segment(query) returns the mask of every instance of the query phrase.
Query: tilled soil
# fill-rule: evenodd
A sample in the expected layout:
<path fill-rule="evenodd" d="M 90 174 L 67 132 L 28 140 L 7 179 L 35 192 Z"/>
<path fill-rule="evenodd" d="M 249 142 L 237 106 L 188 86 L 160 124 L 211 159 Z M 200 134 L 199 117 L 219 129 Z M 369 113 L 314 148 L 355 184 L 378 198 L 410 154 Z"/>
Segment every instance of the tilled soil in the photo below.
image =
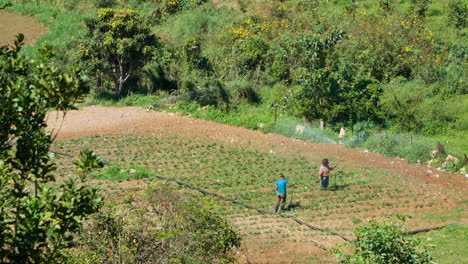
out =
<path fill-rule="evenodd" d="M 295 150 L 311 157 L 335 157 L 338 152 L 340 164 L 353 167 L 373 167 L 382 169 L 386 171 L 419 179 L 426 184 L 433 184 L 457 190 L 465 191 L 467 180 L 463 175 L 450 173 L 430 168 L 424 165 L 412 164 L 403 159 L 386 157 L 378 153 L 369 152 L 356 148 L 346 148 L 346 146 L 327 143 L 316 143 L 290 138 L 275 134 L 268 134 L 240 127 L 235 127 L 209 121 L 193 119 L 187 116 L 180 116 L 176 114 L 151 111 L 149 112 L 140 107 L 128 107 L 118 108 L 110 107 L 92 106 L 81 109 L 67 112 L 64 123 L 62 116 L 54 112 L 49 114 L 48 126 L 54 133 L 58 131 L 57 139 L 67 139 L 85 137 L 96 135 L 106 135 L 139 132 L 150 132 L 161 131 L 188 136 L 194 138 L 207 138 L 214 141 L 233 143 L 255 143 L 278 153 L 291 153 Z"/>
<path fill-rule="evenodd" d="M 467 180 L 463 175 L 444 172 L 418 164 L 411 164 L 401 158 L 389 158 L 377 153 L 368 152 L 361 149 L 351 149 L 341 145 L 304 141 L 273 134 L 268 134 L 239 127 L 235 127 L 203 120 L 198 120 L 172 113 L 149 111 L 140 107 L 126 107 L 120 108 L 110 107 L 92 106 L 68 112 L 64 121 L 61 113 L 51 112 L 48 116 L 48 127 L 59 140 L 86 137 L 97 135 L 117 135 L 129 133 L 157 133 L 172 134 L 191 139 L 217 142 L 241 146 L 253 144 L 261 150 L 288 156 L 301 156 L 312 162 L 318 162 L 325 157 L 338 157 L 340 166 L 361 171 L 365 174 L 367 170 L 381 170 L 387 174 L 399 177 L 407 177 L 409 184 L 403 187 L 422 197 L 419 203 L 437 199 L 445 202 L 435 204 L 430 210 L 434 213 L 443 212 L 448 209 L 455 209 L 464 196 Z M 231 220 L 240 227 L 244 238 L 243 250 L 235 252 L 239 261 L 245 263 L 330 263 L 331 257 L 324 248 L 329 248 L 344 241 L 336 237 L 299 226 L 291 220 L 280 218 L 276 216 L 265 216 L 252 214 L 251 216 L 242 215 Z M 332 217 L 314 220 L 313 224 L 342 232 L 349 236 L 352 227 L 349 226 L 349 219 L 360 214 L 355 212 L 345 213 L 340 212 L 339 217 Z M 425 222 L 412 221 L 411 225 L 415 228 L 445 224 L 445 221 L 429 220 Z M 386 213 L 385 209 L 372 208 L 371 212 L 367 211 L 367 215 L 382 215 Z M 414 214 L 420 211 L 412 206 L 398 212 L 404 214 Z M 124 188 L 132 182 L 123 182 L 119 185 Z M 393 202 L 398 203 L 397 198 Z"/>

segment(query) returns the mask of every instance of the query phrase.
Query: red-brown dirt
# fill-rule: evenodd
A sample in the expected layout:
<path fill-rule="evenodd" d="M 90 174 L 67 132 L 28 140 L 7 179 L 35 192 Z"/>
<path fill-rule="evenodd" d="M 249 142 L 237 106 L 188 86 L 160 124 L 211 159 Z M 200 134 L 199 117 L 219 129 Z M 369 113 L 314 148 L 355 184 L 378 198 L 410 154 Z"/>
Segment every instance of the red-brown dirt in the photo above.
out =
<path fill-rule="evenodd" d="M 427 199 L 440 199 L 445 201 L 431 208 L 431 212 L 445 212 L 445 210 L 457 208 L 457 202 L 463 199 L 466 189 L 467 179 L 462 175 L 438 171 L 423 165 L 411 164 L 399 158 L 389 158 L 377 153 L 365 152 L 361 149 L 350 149 L 340 145 L 338 151 L 336 144 L 314 143 L 285 137 L 280 135 L 265 133 L 203 120 L 196 120 L 189 117 L 175 114 L 149 111 L 139 107 L 127 107 L 123 108 L 93 106 L 68 112 L 64 121 L 60 114 L 52 111 L 48 116 L 48 127 L 59 140 L 86 137 L 97 135 L 111 135 L 127 133 L 156 133 L 174 134 L 187 138 L 243 146 L 252 144 L 261 149 L 287 156 L 300 155 L 308 160 L 318 162 L 324 157 L 334 157 L 339 152 L 340 166 L 356 169 L 366 174 L 366 170 L 380 170 L 386 173 L 400 177 L 408 177 L 410 183 L 406 187 L 422 198 L 418 202 L 425 203 Z M 331 263 L 330 255 L 322 247 L 328 248 L 342 242 L 339 238 L 315 231 L 311 231 L 288 220 L 284 220 L 275 216 L 263 216 L 254 214 L 250 216 L 242 215 L 234 218 L 233 222 L 242 227 L 240 232 L 244 235 L 243 250 L 235 252 L 240 262 L 245 263 Z M 350 235 L 349 219 L 360 214 L 383 215 L 388 209 L 371 208 L 370 212 L 357 212 L 341 213 L 339 218 L 331 218 L 315 219 L 313 224 L 329 228 Z M 439 220 L 429 220 L 424 223 L 415 221 L 411 223 L 414 228 L 439 225 L 446 223 Z M 413 206 L 398 212 L 404 214 L 414 214 L 417 210 Z M 140 183 L 132 181 L 119 183 L 123 187 L 128 184 L 135 185 Z M 276 230 L 284 230 L 277 234 Z"/>
<path fill-rule="evenodd" d="M 69 111 L 63 123 L 61 116 L 54 112 L 49 114 L 48 127 L 55 132 L 59 131 L 56 139 L 68 139 L 99 135 L 141 132 L 149 132 L 162 131 L 169 132 L 222 142 L 253 143 L 259 144 L 277 153 L 288 152 L 292 149 L 298 149 L 311 156 L 334 157 L 337 152 L 337 145 L 327 143 L 313 143 L 286 137 L 275 134 L 265 134 L 259 131 L 255 131 L 240 127 L 235 127 L 204 120 L 196 120 L 186 116 L 182 116 L 172 113 L 164 113 L 152 111 L 148 112 L 140 107 L 125 107 L 121 108 L 93 106 L 84 108 L 78 111 Z M 441 171 L 422 165 L 409 163 L 403 159 L 386 157 L 378 153 L 368 152 L 355 148 L 347 148 L 339 144 L 339 157 L 340 163 L 354 167 L 363 167 L 367 166 L 379 168 L 387 171 L 420 179 L 427 184 L 434 184 L 462 191 L 466 190 L 467 179 L 461 175 Z"/>
<path fill-rule="evenodd" d="M 24 43 L 28 44 L 32 44 L 42 35 L 47 32 L 47 28 L 42 24 L 38 22 L 32 17 L 9 12 L 0 9 L 0 46 L 5 45 L 11 45 L 15 39 L 15 36 L 21 33 L 25 35 Z"/>

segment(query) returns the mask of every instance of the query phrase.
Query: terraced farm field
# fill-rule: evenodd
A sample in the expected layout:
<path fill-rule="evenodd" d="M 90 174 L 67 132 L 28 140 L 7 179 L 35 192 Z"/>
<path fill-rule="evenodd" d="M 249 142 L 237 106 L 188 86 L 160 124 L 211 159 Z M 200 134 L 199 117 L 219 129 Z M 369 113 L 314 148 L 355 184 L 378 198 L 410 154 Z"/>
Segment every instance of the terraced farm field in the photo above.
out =
<path fill-rule="evenodd" d="M 83 147 L 93 149 L 111 164 L 95 176 L 100 179 L 94 181 L 105 189 L 108 200 L 117 201 L 130 194 L 136 197 L 143 192 L 151 179 L 131 180 L 125 178 L 128 173 L 122 173 L 120 181 L 107 181 L 106 176 L 133 169 L 145 176 L 153 173 L 178 180 L 233 199 L 263 210 L 272 211 L 275 201 L 274 184 L 281 172 L 296 186 L 289 190 L 289 208 L 286 212 L 304 221 L 323 228 L 328 228 L 351 238 L 353 229 L 362 224 L 369 218 L 383 219 L 387 214 L 396 213 L 413 216 L 406 224 L 410 230 L 435 226 L 455 221 L 460 222 L 466 221 L 465 181 L 464 176 L 438 172 L 437 177 L 429 172 L 427 167 L 409 164 L 399 159 L 386 158 L 374 153 L 365 153 L 361 150 L 349 149 L 331 144 L 317 144 L 199 120 L 168 114 L 153 112 L 148 113 L 136 108 L 112 108 L 93 107 L 69 113 L 61 129 L 53 150 L 76 155 Z M 344 242 L 340 237 L 309 229 L 289 219 L 273 215 L 264 215 L 231 203 L 219 201 L 221 208 L 227 209 L 229 220 L 242 232 L 243 246 L 236 253 L 241 263 L 334 263 L 334 256 L 326 250 Z M 325 157 L 331 158 L 332 164 L 339 162 L 339 167 L 332 176 L 330 191 L 318 191 L 317 174 L 320 160 Z M 72 158 L 57 156 L 57 163 L 62 172 L 73 172 Z M 49 125 L 56 132 L 62 121 L 51 114 Z"/>

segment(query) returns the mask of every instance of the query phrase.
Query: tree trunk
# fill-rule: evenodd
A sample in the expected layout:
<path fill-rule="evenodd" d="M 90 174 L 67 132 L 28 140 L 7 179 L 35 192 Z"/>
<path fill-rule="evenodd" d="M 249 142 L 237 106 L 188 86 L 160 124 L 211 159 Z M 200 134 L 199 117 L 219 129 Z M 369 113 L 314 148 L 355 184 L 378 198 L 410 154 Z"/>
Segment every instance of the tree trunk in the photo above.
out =
<path fill-rule="evenodd" d="M 121 97 L 123 88 L 124 81 L 123 79 L 122 72 L 119 76 L 118 82 L 117 93 L 118 97 Z"/>

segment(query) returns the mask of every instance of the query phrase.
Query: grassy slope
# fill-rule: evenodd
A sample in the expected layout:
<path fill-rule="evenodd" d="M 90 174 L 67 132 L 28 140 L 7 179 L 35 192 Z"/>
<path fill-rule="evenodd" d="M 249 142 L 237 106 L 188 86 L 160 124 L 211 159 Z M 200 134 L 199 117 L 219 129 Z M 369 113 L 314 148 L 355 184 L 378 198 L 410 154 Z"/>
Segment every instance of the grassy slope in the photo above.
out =
<path fill-rule="evenodd" d="M 437 263 L 441 264 L 445 264 L 468 263 L 468 257 L 466 253 L 466 247 L 468 240 L 468 225 L 460 225 L 451 225 L 441 230 L 433 231 L 429 233 L 419 236 L 428 250 L 429 254 L 434 258 Z"/>
<path fill-rule="evenodd" d="M 84 33 L 84 18 L 91 15 L 96 9 L 81 4 L 79 11 L 65 11 L 61 9 L 32 4 L 16 4 L 8 10 L 26 14 L 33 14 L 50 29 L 50 32 L 43 36 L 35 47 L 26 47 L 25 52 L 33 56 L 36 48 L 43 42 L 47 42 L 57 47 L 59 57 L 69 60 L 72 54 L 67 51 L 73 48 Z M 205 9 L 197 9 L 192 12 L 185 12 L 171 18 L 168 22 L 156 29 L 162 37 L 173 44 L 181 45 L 184 39 L 193 36 L 200 36 L 211 45 L 206 46 L 207 52 L 215 52 L 219 49 L 216 42 L 218 35 L 225 31 L 226 26 L 232 24 L 233 19 L 245 16 L 241 12 L 222 6 L 218 13 L 209 8 Z M 201 118 L 234 125 L 256 128 L 256 124 L 260 123 L 271 124 L 273 119 L 270 108 L 250 106 L 229 114 L 217 113 L 203 114 L 191 113 Z M 461 97 L 460 103 L 454 104 L 450 103 L 451 108 L 458 104 L 460 122 L 462 130 L 449 130 L 443 134 L 432 136 L 432 145 L 438 141 L 447 145 L 447 150 L 461 159 L 468 148 L 463 122 L 468 121 L 468 111 L 463 111 L 467 104 L 467 95 Z M 430 4 L 427 13 L 427 26 L 450 43 L 460 42 L 460 36 L 451 31 L 446 29 L 448 1 L 438 1 Z M 147 98 L 133 95 L 120 101 L 89 98 L 87 104 L 122 105 L 147 105 L 157 100 L 157 97 Z M 259 0 L 248 4 L 247 14 L 260 14 L 269 9 L 268 1 Z M 334 7 L 335 13 L 345 12 L 340 1 L 332 1 L 328 4 L 322 3 L 318 11 L 323 11 Z M 369 1 L 361 1 L 358 11 L 361 11 L 371 6 Z M 222 1 L 235 9 L 239 6 L 232 1 Z M 149 13 L 150 7 L 146 4 L 141 6 L 143 12 Z M 410 8 L 407 4 L 398 7 L 403 10 Z M 253 110 L 257 112 L 254 119 L 249 113 Z M 260 6 L 268 7 L 264 9 L 256 8 Z"/>

